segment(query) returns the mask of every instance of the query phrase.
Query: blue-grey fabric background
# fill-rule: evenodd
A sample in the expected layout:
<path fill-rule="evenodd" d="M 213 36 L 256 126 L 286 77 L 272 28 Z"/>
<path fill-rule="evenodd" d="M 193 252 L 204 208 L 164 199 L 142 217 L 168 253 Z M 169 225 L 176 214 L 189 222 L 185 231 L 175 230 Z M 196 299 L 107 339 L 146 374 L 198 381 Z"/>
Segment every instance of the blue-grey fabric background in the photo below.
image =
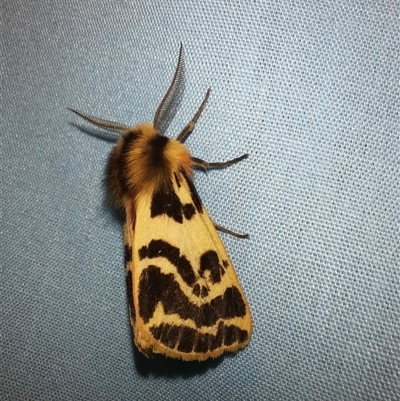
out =
<path fill-rule="evenodd" d="M 398 400 L 400 396 L 400 170 L 400 83 L 400 4 L 397 0 L 313 1 L 170 1 L 166 2 L 94 0 L 43 1 L 5 0 L 1 2 L 1 117 L 0 128 L 1 206 L 1 400 Z M 211 161 L 225 160 L 248 152 L 251 158 L 226 170 L 195 174 L 195 184 L 211 216 L 220 224 L 237 231 L 251 233 L 248 241 L 221 234 L 250 303 L 255 329 L 250 345 L 238 354 L 203 363 L 183 363 L 161 359 L 147 360 L 134 349 L 128 320 L 120 215 L 108 207 L 102 189 L 103 169 L 113 143 L 100 131 L 68 112 L 68 106 L 90 114 L 132 125 L 151 118 L 174 72 L 180 41 L 184 43 L 186 58 L 185 94 L 166 135 L 175 136 L 195 112 L 209 85 L 213 88 L 211 98 L 187 144 L 195 156 Z"/>

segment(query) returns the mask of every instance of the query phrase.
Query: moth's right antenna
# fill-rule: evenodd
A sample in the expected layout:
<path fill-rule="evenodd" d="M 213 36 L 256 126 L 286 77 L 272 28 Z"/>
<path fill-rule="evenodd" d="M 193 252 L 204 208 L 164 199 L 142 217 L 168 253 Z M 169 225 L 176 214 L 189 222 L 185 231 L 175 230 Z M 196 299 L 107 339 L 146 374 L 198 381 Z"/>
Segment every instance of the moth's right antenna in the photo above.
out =
<path fill-rule="evenodd" d="M 158 107 L 154 117 L 153 124 L 154 128 L 162 132 L 162 129 L 166 122 L 179 97 L 183 86 L 184 76 L 184 58 L 183 45 L 181 41 L 178 62 L 172 81 L 168 89 L 160 103 Z"/>

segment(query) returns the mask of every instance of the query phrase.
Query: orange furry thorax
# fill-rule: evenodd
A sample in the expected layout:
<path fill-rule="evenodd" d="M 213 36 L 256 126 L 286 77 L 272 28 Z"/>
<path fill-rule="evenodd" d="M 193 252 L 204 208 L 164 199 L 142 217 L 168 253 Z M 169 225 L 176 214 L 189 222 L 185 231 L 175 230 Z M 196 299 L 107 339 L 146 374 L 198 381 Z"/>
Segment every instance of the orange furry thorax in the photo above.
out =
<path fill-rule="evenodd" d="M 165 137 L 149 123 L 140 123 L 129 130 L 121 136 L 110 155 L 106 170 L 105 181 L 113 202 L 117 206 L 121 206 L 126 198 L 135 200 L 142 195 L 148 195 L 157 190 L 168 190 L 174 172 L 182 170 L 191 178 L 192 172 L 192 158 L 186 146 L 176 140 Z"/>

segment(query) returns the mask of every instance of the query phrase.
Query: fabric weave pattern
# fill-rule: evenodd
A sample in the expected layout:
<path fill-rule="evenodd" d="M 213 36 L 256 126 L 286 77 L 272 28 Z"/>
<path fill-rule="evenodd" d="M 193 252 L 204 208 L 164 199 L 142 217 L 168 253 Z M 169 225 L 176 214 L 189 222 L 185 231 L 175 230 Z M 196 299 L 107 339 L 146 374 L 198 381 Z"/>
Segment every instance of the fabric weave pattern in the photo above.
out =
<path fill-rule="evenodd" d="M 357 400 L 400 400 L 400 201 L 399 77 L 400 65 L 400 3 L 396 1 L 277 1 L 193 2 L 101 1 L 29 2 L 19 0 L 2 3 L 1 44 L 0 151 L 1 197 L 1 399 L 6 400 Z M 214 221 L 238 232 L 250 232 L 249 241 L 221 235 L 248 298 L 253 315 L 254 331 L 249 347 L 237 354 L 201 364 L 145 359 L 134 349 L 129 325 L 124 275 L 121 216 L 106 204 L 102 187 L 103 169 L 113 143 L 108 136 L 74 117 L 66 108 L 71 107 L 99 117 L 132 125 L 151 118 L 174 72 L 181 40 L 184 44 L 186 63 L 185 91 L 166 135 L 175 137 L 192 116 L 210 85 L 212 89 L 210 100 L 186 144 L 194 156 L 211 161 L 223 161 L 249 152 L 249 159 L 227 169 L 195 174 L 195 186 Z"/>

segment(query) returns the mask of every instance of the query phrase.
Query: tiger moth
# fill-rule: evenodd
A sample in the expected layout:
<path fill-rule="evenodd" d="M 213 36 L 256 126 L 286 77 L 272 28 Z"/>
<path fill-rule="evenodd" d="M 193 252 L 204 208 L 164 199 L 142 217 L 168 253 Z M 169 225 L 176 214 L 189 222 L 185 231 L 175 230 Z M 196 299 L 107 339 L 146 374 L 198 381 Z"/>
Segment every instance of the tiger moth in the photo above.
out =
<path fill-rule="evenodd" d="M 155 114 L 153 123 L 144 122 L 132 127 L 87 115 L 75 110 L 69 109 L 91 123 L 103 129 L 119 134 L 117 143 L 110 154 L 105 173 L 105 184 L 114 206 L 124 208 L 123 230 L 127 287 L 131 325 L 136 346 L 146 356 L 157 354 L 186 361 L 202 361 L 244 348 L 249 342 L 252 331 L 252 321 L 249 306 L 230 259 L 216 229 L 243 238 L 248 236 L 238 234 L 214 223 L 208 214 L 194 186 L 192 179 L 193 168 L 224 168 L 247 158 L 247 154 L 225 162 L 210 163 L 192 156 L 183 142 L 192 131 L 208 100 L 210 93 L 208 88 L 203 101 L 194 116 L 175 139 L 164 136 L 163 129 L 180 94 L 184 76 L 183 48 L 181 43 L 177 66 L 172 81 Z"/>

